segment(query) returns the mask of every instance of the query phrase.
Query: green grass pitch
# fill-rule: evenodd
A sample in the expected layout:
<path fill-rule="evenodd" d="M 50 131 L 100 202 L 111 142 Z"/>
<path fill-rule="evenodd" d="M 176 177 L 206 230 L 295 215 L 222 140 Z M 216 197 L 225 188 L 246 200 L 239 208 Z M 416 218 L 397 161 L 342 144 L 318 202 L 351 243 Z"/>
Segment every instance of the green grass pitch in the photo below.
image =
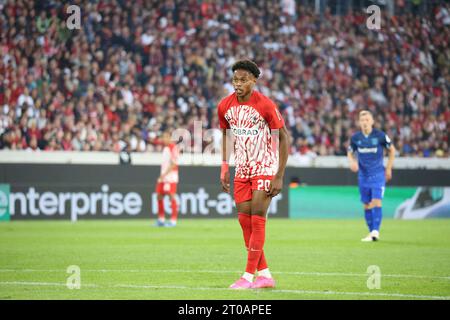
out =
<path fill-rule="evenodd" d="M 240 299 L 450 299 L 450 220 L 404 221 L 385 219 L 382 224 L 381 242 L 363 244 L 359 239 L 367 234 L 363 220 L 303 220 L 269 219 L 265 249 L 270 268 L 277 282 L 276 289 L 233 291 L 227 287 L 239 277 L 245 268 L 246 254 L 238 220 L 181 220 L 176 228 L 157 228 L 152 226 L 154 220 L 80 221 L 74 224 L 66 221 L 35 221 L 0 223 L 0 299 Z M 69 275 L 67 268 L 72 265 L 80 266 L 80 289 L 70 289 L 66 286 Z M 368 266 L 376 266 L 380 269 L 379 288 L 368 289 L 368 284 L 377 285 L 376 276 L 369 279 Z"/>

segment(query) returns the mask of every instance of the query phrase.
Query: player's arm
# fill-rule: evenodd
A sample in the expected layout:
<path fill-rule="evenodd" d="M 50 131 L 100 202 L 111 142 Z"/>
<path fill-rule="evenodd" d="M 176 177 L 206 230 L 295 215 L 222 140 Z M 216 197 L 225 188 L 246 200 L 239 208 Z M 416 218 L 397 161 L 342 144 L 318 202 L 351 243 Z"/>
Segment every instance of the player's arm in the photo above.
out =
<path fill-rule="evenodd" d="M 176 168 L 176 166 L 177 166 L 175 162 L 171 161 L 170 160 L 170 164 L 169 166 L 166 170 L 159 178 L 160 181 L 162 181 L 172 170 Z"/>
<path fill-rule="evenodd" d="M 230 181 L 229 164 L 228 166 L 229 160 L 229 154 L 227 148 L 227 129 L 222 128 L 222 158 L 221 173 L 220 178 L 222 186 L 223 191 L 227 192 L 228 194 L 230 191 Z"/>
<path fill-rule="evenodd" d="M 349 163 L 349 167 L 351 171 L 356 172 L 358 171 L 358 162 L 354 155 L 354 152 L 356 149 L 354 144 L 353 141 L 350 141 L 350 144 L 348 148 L 347 156 Z"/>
<path fill-rule="evenodd" d="M 223 191 L 230 194 L 230 183 L 229 162 L 230 152 L 227 148 L 228 141 L 227 140 L 227 130 L 230 126 L 224 116 L 224 110 L 223 99 L 219 104 L 217 109 L 218 111 L 219 124 L 222 131 L 222 160 L 220 178 L 221 183 Z"/>
<path fill-rule="evenodd" d="M 388 159 L 385 172 L 386 180 L 387 181 L 391 180 L 392 176 L 392 170 L 395 157 L 395 153 L 396 151 L 395 147 L 391 144 L 388 149 Z"/>
<path fill-rule="evenodd" d="M 267 194 L 268 196 L 273 197 L 277 195 L 281 192 L 283 184 L 283 179 L 287 162 L 288 157 L 289 141 L 289 135 L 285 126 L 279 129 L 279 167 L 277 172 L 273 179 L 272 179 L 269 191 Z"/>
<path fill-rule="evenodd" d="M 161 181 L 170 173 L 175 169 L 177 168 L 179 155 L 178 149 L 175 146 L 172 150 L 171 148 L 171 153 L 170 162 L 168 167 L 161 175 L 159 179 Z"/>
<path fill-rule="evenodd" d="M 383 133 L 381 137 L 381 145 L 388 150 L 388 159 L 385 171 L 385 175 L 386 181 L 387 181 L 391 180 L 392 176 L 392 172 L 393 164 L 395 158 L 395 154 L 396 150 L 391 140 L 388 136 L 387 134 Z"/>
<path fill-rule="evenodd" d="M 358 163 L 353 153 L 354 152 L 348 151 L 347 153 L 347 157 L 349 161 L 349 166 L 351 171 L 356 172 L 357 172 L 359 168 L 358 167 Z"/>

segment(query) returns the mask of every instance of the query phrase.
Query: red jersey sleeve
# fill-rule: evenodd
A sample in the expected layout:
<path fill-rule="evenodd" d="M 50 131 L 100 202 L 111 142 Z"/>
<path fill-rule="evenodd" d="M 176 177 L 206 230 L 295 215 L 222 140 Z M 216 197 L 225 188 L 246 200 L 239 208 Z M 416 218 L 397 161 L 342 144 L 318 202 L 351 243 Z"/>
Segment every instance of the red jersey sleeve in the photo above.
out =
<path fill-rule="evenodd" d="M 225 109 L 224 100 L 223 100 L 219 103 L 218 108 L 218 115 L 220 128 L 225 129 L 230 129 L 228 121 L 225 118 Z"/>
<path fill-rule="evenodd" d="M 264 112 L 264 117 L 268 124 L 270 129 L 279 129 L 283 127 L 284 125 L 284 120 L 279 111 L 277 106 L 272 100 L 268 99 L 267 98 L 264 109 L 265 113 Z"/>

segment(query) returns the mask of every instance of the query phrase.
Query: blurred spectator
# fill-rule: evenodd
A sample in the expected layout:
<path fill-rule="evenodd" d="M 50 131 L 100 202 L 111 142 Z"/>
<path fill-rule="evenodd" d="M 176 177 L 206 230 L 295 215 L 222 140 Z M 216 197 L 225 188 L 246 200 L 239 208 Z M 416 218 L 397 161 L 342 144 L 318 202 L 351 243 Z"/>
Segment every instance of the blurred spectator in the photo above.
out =
<path fill-rule="evenodd" d="M 257 89 L 269 96 L 279 105 L 293 139 L 291 154 L 301 157 L 314 157 L 318 155 L 345 155 L 349 137 L 356 128 L 356 115 L 360 109 L 370 109 L 376 116 L 377 125 L 389 134 L 402 156 L 448 157 L 450 114 L 449 106 L 450 60 L 450 6 L 444 1 L 433 1 L 433 6 L 423 1 L 397 1 L 396 16 L 384 16 L 381 31 L 369 31 L 365 25 L 366 13 L 362 10 L 344 10 L 346 16 L 332 15 L 330 10 L 325 10 L 323 20 L 303 1 L 285 0 L 263 1 L 207 0 L 132 1 L 77 1 L 82 13 L 81 30 L 69 30 L 65 26 L 67 4 L 51 1 L 0 0 L 0 148 L 8 149 L 88 151 L 92 150 L 141 152 L 161 150 L 157 138 L 165 128 L 184 128 L 194 133 L 194 121 L 201 121 L 204 129 L 219 128 L 215 108 L 222 97 L 232 91 L 230 67 L 236 59 L 251 58 L 261 67 L 262 75 Z M 219 144 L 217 132 L 209 136 L 202 147 L 215 149 Z M 420 13 L 421 17 L 413 15 L 411 10 Z"/>

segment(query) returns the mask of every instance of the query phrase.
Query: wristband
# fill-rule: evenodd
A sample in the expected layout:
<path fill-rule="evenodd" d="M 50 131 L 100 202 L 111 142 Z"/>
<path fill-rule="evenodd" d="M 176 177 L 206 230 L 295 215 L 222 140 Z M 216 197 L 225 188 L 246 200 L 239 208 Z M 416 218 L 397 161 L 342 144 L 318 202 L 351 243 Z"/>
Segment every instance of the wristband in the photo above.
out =
<path fill-rule="evenodd" d="M 220 178 L 223 180 L 225 178 L 225 174 L 229 171 L 229 166 L 227 162 L 223 160 L 221 168 L 221 173 Z"/>

